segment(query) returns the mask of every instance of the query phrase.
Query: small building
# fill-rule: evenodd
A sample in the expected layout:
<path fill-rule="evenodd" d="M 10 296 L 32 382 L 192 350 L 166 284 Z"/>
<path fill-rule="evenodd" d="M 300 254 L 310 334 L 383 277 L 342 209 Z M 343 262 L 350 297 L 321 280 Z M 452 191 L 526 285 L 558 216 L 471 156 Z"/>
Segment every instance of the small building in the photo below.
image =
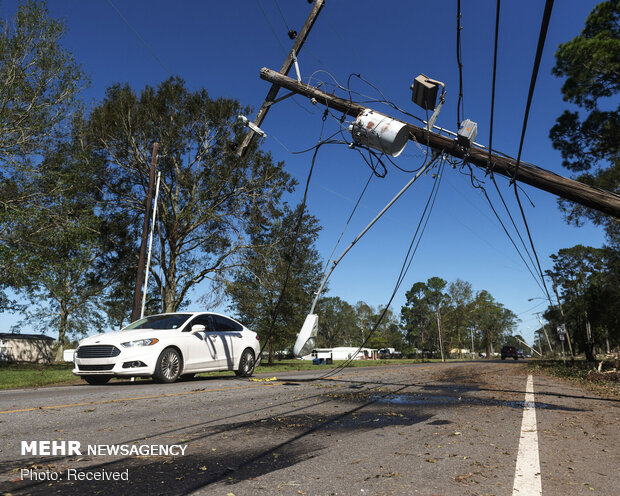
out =
<path fill-rule="evenodd" d="M 48 363 L 52 361 L 53 357 L 53 347 L 55 339 L 41 334 L 30 334 L 0 333 L 0 361 L 17 362 L 42 363 Z"/>

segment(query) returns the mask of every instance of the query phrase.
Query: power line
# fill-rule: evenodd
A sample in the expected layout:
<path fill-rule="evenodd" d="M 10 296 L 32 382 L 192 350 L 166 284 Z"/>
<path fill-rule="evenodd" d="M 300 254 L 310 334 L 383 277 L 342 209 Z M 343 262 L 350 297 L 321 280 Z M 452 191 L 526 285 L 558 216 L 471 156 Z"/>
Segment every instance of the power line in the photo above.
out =
<path fill-rule="evenodd" d="M 513 178 L 511 180 L 514 186 L 515 195 L 534 255 L 544 288 L 545 294 L 551 304 L 551 298 L 546 283 L 538 255 L 533 240 L 520 198 L 517 185 L 516 180 L 520 163 L 520 159 L 526 130 L 531 103 L 544 47 L 553 5 L 553 0 L 547 0 L 545 6 L 539 37 L 536 55 L 528 93 L 528 97 L 521 136 L 518 154 Z"/>
<path fill-rule="evenodd" d="M 522 163 L 523 172 L 519 174 L 517 180 L 584 206 L 594 208 L 604 213 L 620 218 L 620 195 L 573 180 L 530 164 Z M 261 68 L 260 77 L 273 85 L 303 96 L 317 103 L 325 104 L 329 103 L 330 107 L 354 118 L 358 117 L 359 113 L 367 108 L 354 102 L 348 101 L 306 84 L 267 68 Z M 476 146 L 469 148 L 466 153 L 456 140 L 445 137 L 413 124 L 403 121 L 409 132 L 409 137 L 425 143 L 434 150 L 443 150 L 446 154 L 463 159 L 467 155 L 467 160 L 474 165 L 486 171 L 488 164 L 488 151 Z M 516 161 L 512 159 L 494 155 L 494 172 L 512 179 Z"/>
<path fill-rule="evenodd" d="M 282 43 L 279 38 L 275 30 L 260 1 L 261 0 L 256 0 L 256 2 L 263 15 L 266 20 L 269 27 L 277 42 L 280 46 L 282 50 L 286 55 L 287 51 Z"/>
<path fill-rule="evenodd" d="M 349 94 L 349 99 L 351 102 L 351 95 L 354 94 L 367 99 L 367 100 L 356 101 L 357 104 L 376 103 L 384 104 L 403 114 L 415 119 L 425 124 L 427 123 L 422 119 L 400 108 L 392 101 L 387 99 L 381 90 L 372 83 L 364 78 L 359 74 L 351 73 L 348 78 L 349 82 L 352 76 L 356 77 L 374 89 L 380 94 L 382 98 L 378 99 L 351 89 L 349 85 L 343 86 L 335 77 L 331 72 L 323 69 L 319 69 L 312 73 L 308 80 L 307 84 L 312 86 L 312 80 L 317 79 L 321 84 L 315 87 L 319 88 L 323 85 L 328 85 L 346 92 Z M 333 85 L 314 77 L 319 73 L 325 73 L 334 81 Z"/>
<path fill-rule="evenodd" d="M 265 340 L 261 348 L 260 353 L 261 358 L 264 349 L 274 332 L 277 319 L 279 313 L 279 309 L 284 298 L 290 277 L 290 272 L 299 239 L 299 234 L 303 220 L 303 217 L 306 209 L 307 195 L 318 152 L 323 143 L 321 140 L 323 129 L 322 127 L 318 143 L 315 148 L 310 167 L 306 181 L 304 193 L 301 203 L 299 207 L 300 211 L 296 224 L 293 230 L 293 243 L 288 255 L 288 259 L 284 279 L 278 299 L 272 313 L 270 326 Z"/>
<path fill-rule="evenodd" d="M 501 0 L 497 0 L 496 11 L 494 46 L 493 72 L 492 79 L 492 90 L 491 103 L 490 120 L 489 143 L 488 149 L 489 151 L 489 163 L 488 167 L 492 170 L 492 164 L 491 162 L 492 152 L 493 130 L 494 118 L 495 94 L 496 84 L 497 57 L 498 49 L 498 35 L 499 31 L 500 9 Z"/>
<path fill-rule="evenodd" d="M 504 198 L 492 172 L 491 173 L 491 179 L 499 196 L 504 207 L 514 228 L 529 259 L 532 265 L 535 266 L 535 263 L 527 247 L 519 229 L 518 228 Z"/>
<path fill-rule="evenodd" d="M 519 147 L 514 175 L 512 182 L 515 182 L 518 172 L 525 134 L 528 122 L 529 113 L 530 109 L 538 72 L 542 55 L 549 23 L 554 0 L 546 0 L 545 8 L 541 25 L 537 49 L 529 87 L 528 95 L 523 123 Z"/>
<path fill-rule="evenodd" d="M 534 262 L 516 225 L 509 209 L 498 186 L 492 171 L 492 151 L 493 133 L 494 113 L 495 99 L 496 79 L 497 65 L 498 39 L 500 15 L 501 0 L 497 0 L 496 11 L 494 45 L 493 71 L 492 80 L 491 114 L 490 115 L 489 148 L 489 163 L 488 170 L 490 171 L 492 181 L 505 209 L 508 214 L 512 224 L 515 229 L 532 265 L 534 265 Z M 489 199 L 485 191 L 485 195 L 489 201 Z"/>
<path fill-rule="evenodd" d="M 283 13 L 277 0 L 274 0 L 274 2 L 279 12 L 283 22 L 285 26 L 287 31 L 290 31 L 290 29 L 287 23 Z"/>
<path fill-rule="evenodd" d="M 441 163 L 426 204 L 413 236 L 404 260 L 393 291 L 389 299 L 368 335 L 355 353 L 346 362 L 342 364 L 316 379 L 317 380 L 323 379 L 334 375 L 350 365 L 359 352 L 368 342 L 377 330 L 388 310 L 410 268 L 427 225 L 434 206 L 445 165 L 445 157 Z"/>
<path fill-rule="evenodd" d="M 463 165 L 467 165 L 469 169 L 469 175 L 472 186 L 476 189 L 479 189 L 483 192 L 484 196 L 505 233 L 513 245 L 519 256 L 530 274 L 542 291 L 543 287 L 538 280 L 532 269 L 525 259 L 518 246 L 513 238 L 494 205 L 486 190 L 479 180 L 475 176 L 470 164 L 468 163 L 463 163 Z M 534 264 L 530 256 L 530 261 Z M 507 208 L 506 204 L 503 205 Z M 518 231 L 517 229 L 520 238 L 521 237 Z M 529 253 L 526 248 L 529 257 Z"/>
<path fill-rule="evenodd" d="M 463 93 L 463 66 L 461 58 L 461 32 L 462 28 L 460 22 L 462 16 L 461 11 L 461 1 L 459 0 L 457 2 L 457 22 L 456 45 L 456 52 L 459 75 L 459 92 L 457 104 L 457 129 L 460 129 L 461 118 L 460 116 L 461 110 L 464 116 Z"/>
<path fill-rule="evenodd" d="M 332 260 L 336 250 L 340 243 L 361 201 L 374 175 L 372 171 L 369 177 L 351 212 L 339 237 L 328 259 L 325 264 L 322 277 L 324 277 L 328 269 L 329 264 Z"/>
<path fill-rule="evenodd" d="M 297 31 L 290 29 L 283 13 L 277 0 L 274 0 L 274 1 L 282 19 L 287 31 L 287 33 L 290 39 L 293 40 L 297 37 Z"/>
<path fill-rule="evenodd" d="M 146 48 L 149 52 L 168 74 L 172 76 L 171 72 L 165 65 L 144 39 L 139 33 L 128 21 L 123 15 L 117 7 L 113 4 L 111 0 L 107 0 L 108 4 L 116 11 L 119 16 L 123 21 L 131 30 Z"/>

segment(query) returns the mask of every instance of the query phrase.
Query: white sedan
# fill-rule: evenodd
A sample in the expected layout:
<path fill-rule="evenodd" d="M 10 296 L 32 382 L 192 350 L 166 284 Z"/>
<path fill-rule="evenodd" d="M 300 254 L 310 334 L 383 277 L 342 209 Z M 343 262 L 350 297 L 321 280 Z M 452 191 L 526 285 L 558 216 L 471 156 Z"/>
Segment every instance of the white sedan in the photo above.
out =
<path fill-rule="evenodd" d="M 105 384 L 113 377 L 152 377 L 156 382 L 172 383 L 181 377 L 189 378 L 200 372 L 232 370 L 239 376 L 251 376 L 260 357 L 260 346 L 257 334 L 231 318 L 215 313 L 172 313 L 149 316 L 134 322 L 121 330 L 88 337 L 80 341 L 75 353 L 73 374 L 79 376 L 91 384 Z"/>

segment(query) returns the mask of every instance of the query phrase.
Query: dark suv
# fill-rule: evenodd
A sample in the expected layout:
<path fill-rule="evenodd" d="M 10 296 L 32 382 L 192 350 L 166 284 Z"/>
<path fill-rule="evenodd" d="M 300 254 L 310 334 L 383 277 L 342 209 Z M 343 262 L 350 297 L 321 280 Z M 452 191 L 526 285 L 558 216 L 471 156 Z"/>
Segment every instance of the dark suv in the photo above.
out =
<path fill-rule="evenodd" d="M 518 353 L 515 347 L 513 346 L 503 346 L 501 350 L 501 359 L 504 360 L 508 357 L 511 357 L 518 361 Z"/>

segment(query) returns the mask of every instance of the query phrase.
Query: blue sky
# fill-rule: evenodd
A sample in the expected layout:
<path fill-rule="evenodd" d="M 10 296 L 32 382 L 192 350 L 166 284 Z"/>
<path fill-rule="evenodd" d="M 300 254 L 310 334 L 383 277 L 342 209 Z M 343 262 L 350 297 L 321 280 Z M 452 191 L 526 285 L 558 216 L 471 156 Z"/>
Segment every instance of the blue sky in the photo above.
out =
<path fill-rule="evenodd" d="M 292 44 L 287 35 L 287 27 L 299 31 L 312 7 L 305 0 L 169 1 L 48 0 L 51 17 L 64 19 L 69 30 L 63 42 L 93 81 L 82 97 L 88 105 L 101 101 L 106 88 L 116 82 L 128 82 L 137 90 L 160 83 L 172 74 L 182 77 L 191 88 L 205 87 L 212 97 L 233 97 L 257 110 L 270 86 L 258 77 L 261 66 L 278 70 Z M 436 124 L 456 132 L 457 123 L 458 71 L 456 56 L 456 0 L 410 1 L 329 0 L 321 13 L 299 57 L 302 78 L 328 82 L 334 78 L 344 86 L 350 73 L 360 73 L 398 106 L 424 119 L 426 114 L 411 102 L 410 84 L 420 72 L 446 83 L 446 101 Z M 437 275 L 449 281 L 459 278 L 470 282 L 476 291 L 485 289 L 522 319 L 518 330 L 531 344 L 538 322 L 534 313 L 545 308 L 543 300 L 527 301 L 544 295 L 516 252 L 479 190 L 472 188 L 468 177 L 449 167 L 445 171 L 432 215 L 416 257 L 392 307 L 398 312 L 412 283 Z M 349 253 L 331 276 L 329 293 L 353 304 L 361 299 L 376 307 L 388 301 L 432 183 L 430 176 L 422 178 Z M 502 2 L 493 143 L 494 148 L 516 158 L 544 4 L 542 0 Z M 561 100 L 561 81 L 551 75 L 556 47 L 579 33 L 596 0 L 563 0 L 554 7 L 527 128 L 522 159 L 562 175 L 568 175 L 548 137 L 549 129 L 568 104 Z M 339 145 L 320 149 L 308 197 L 308 207 L 324 227 L 317 245 L 324 260 L 328 257 L 370 172 L 357 153 Z M 490 113 L 495 1 L 462 2 L 461 45 L 463 68 L 464 116 L 478 123 L 477 143 L 488 144 Z M 313 107 L 302 97 L 293 97 L 273 107 L 262 127 L 268 136 L 263 145 L 301 182 L 305 181 L 312 156 L 291 154 L 314 145 L 320 136 L 322 109 Z M 578 243 L 600 247 L 604 240 L 601 230 L 588 225 L 580 228 L 565 225 L 554 196 L 524 185 L 523 189 L 535 206 L 522 194 L 526 215 L 543 269 L 550 267 L 549 255 Z M 389 166 L 385 179 L 374 178 L 337 252 L 341 251 L 411 177 Z M 397 160 L 400 167 L 414 169 L 421 165 L 422 155 L 411 141 Z M 498 183 L 516 220 L 520 218 L 509 182 L 498 178 Z M 379 95 L 373 88 L 355 79 L 352 88 L 377 99 Z M 2 18 L 13 15 L 18 2 L 3 0 L 0 9 Z M 336 131 L 339 125 L 329 118 L 323 135 Z M 404 118 L 386 106 L 371 104 L 376 110 Z M 14 316 L 0 315 L 3 328 L 15 322 Z M 501 212 L 499 197 L 491 194 L 494 203 Z M 197 299 L 207 288 L 201 288 L 193 295 Z M 290 201 L 299 202 L 302 189 Z"/>

